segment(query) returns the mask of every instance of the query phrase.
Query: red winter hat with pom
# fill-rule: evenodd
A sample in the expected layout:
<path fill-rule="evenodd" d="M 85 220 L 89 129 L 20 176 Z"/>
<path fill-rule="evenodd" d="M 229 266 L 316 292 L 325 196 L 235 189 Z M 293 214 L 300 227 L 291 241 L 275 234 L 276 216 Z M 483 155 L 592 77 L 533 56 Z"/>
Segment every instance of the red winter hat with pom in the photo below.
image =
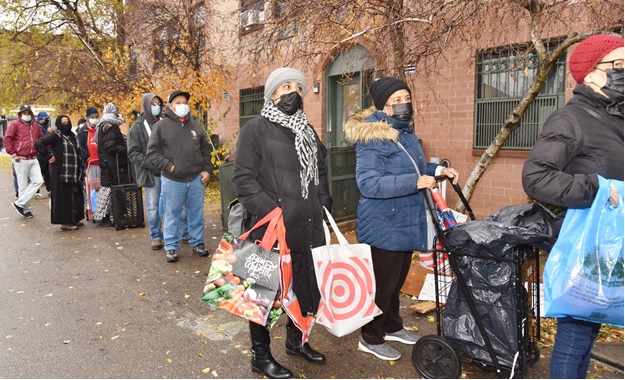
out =
<path fill-rule="evenodd" d="M 605 56 L 616 48 L 624 46 L 624 39 L 616 36 L 608 35 L 594 35 L 582 41 L 574 50 L 569 59 L 569 69 L 573 77 L 578 84 L 583 83 L 584 79 L 601 60 Z"/>

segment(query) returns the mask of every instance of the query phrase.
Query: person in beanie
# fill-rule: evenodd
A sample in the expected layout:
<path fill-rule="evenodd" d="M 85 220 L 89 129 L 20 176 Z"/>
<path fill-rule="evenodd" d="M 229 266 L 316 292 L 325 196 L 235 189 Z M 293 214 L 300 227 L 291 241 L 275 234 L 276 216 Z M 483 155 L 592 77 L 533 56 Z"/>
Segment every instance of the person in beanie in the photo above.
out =
<path fill-rule="evenodd" d="M 35 143 L 38 139 L 44 136 L 38 124 L 34 122 L 34 115 L 30 105 L 22 105 L 17 115 L 17 119 L 10 124 L 4 137 L 3 142 L 6 152 L 11 155 L 14 169 L 18 183 L 18 199 L 12 205 L 18 214 L 26 218 L 32 218 L 33 216 L 29 203 L 44 182 L 39 164 L 36 158 L 37 154 Z"/>
<path fill-rule="evenodd" d="M 92 193 L 96 198 L 97 204 L 97 196 L 100 183 L 101 172 L 99 162 L 98 147 L 96 141 L 96 130 L 99 114 L 96 108 L 92 107 L 88 107 L 86 111 L 86 119 L 81 118 L 81 120 L 85 120 L 83 125 L 77 130 L 77 139 L 81 156 L 86 163 L 86 178 L 87 184 L 86 188 L 88 201 L 88 210 L 91 214 L 96 210 L 92 205 L 91 201 Z"/>
<path fill-rule="evenodd" d="M 423 189 L 437 187 L 435 175 L 447 175 L 456 183 L 459 177 L 456 170 L 431 163 L 427 163 L 423 149 L 413 129 L 413 113 L 411 91 L 405 82 L 391 77 L 384 77 L 370 84 L 369 90 L 375 107 L 357 112 L 345 123 L 345 135 L 348 142 L 355 144 L 356 158 L 356 179 L 361 195 L 358 203 L 356 233 L 358 242 L 370 245 L 376 285 L 375 303 L 383 312 L 361 328 L 361 337 L 357 348 L 384 360 L 398 360 L 402 353 L 385 342 L 394 341 L 414 346 L 419 337 L 405 330 L 399 312 L 399 294 L 410 268 L 413 251 L 426 249 L 427 243 L 427 226 L 426 211 Z"/>
<path fill-rule="evenodd" d="M 161 193 L 161 181 L 160 170 L 147 159 L 147 147 L 149 138 L 156 122 L 160 120 L 160 116 L 163 111 L 163 100 L 158 96 L 152 93 L 145 93 L 142 100 L 141 112 L 129 132 L 127 141 L 128 155 L 134 166 L 137 185 L 143 187 L 145 191 L 149 230 L 151 241 L 151 248 L 158 251 L 164 247 L 163 238 L 163 232 L 161 228 L 161 214 L 159 211 L 159 201 Z"/>
<path fill-rule="evenodd" d="M 37 158 L 39 164 L 46 189 L 49 193 L 51 191 L 50 182 L 50 177 L 48 160 L 39 154 L 38 153 Z M 50 127 L 50 117 L 46 112 L 42 111 L 37 114 L 37 122 L 44 136 L 48 136 L 52 132 L 54 127 Z M 34 197 L 37 198 L 41 198 L 40 190 L 38 189 Z"/>
<path fill-rule="evenodd" d="M 597 176 L 622 181 L 624 176 L 623 106 L 624 96 L 624 38 L 608 35 L 595 35 L 580 42 L 569 58 L 569 70 L 577 84 L 573 91 L 573 96 L 566 106 L 553 112 L 546 121 L 540 134 L 523 167 L 522 176 L 523 188 L 529 197 L 561 207 L 559 216 L 563 217 L 568 207 L 587 208 L 592 205 L 599 187 Z M 550 378 L 586 378 L 592 346 L 600 330 L 600 324 L 565 317 L 559 319 L 550 368 Z M 610 201 L 615 207 L 621 198 L 613 184 Z"/>
<path fill-rule="evenodd" d="M 303 96 L 306 91 L 306 79 L 300 71 L 292 68 L 279 68 L 271 73 L 266 81 L 264 93 L 265 102 L 260 116 L 247 122 L 242 128 L 238 139 L 232 183 L 237 199 L 252 217 L 253 224 L 264 217 L 278 206 L 282 208 L 288 246 L 291 251 L 293 270 L 293 290 L 300 304 L 302 316 L 316 313 L 320 297 L 313 266 L 311 248 L 326 244 L 323 229 L 323 205 L 330 210 L 332 202 L 327 181 L 326 150 L 303 111 Z M 291 378 L 294 374 L 274 359 L 270 350 L 270 336 L 268 328 L 249 321 L 252 348 L 251 370 L 272 378 Z M 307 342 L 302 345 L 302 333 L 290 318 L 287 323 L 286 354 L 300 356 L 312 363 L 323 363 L 326 359 L 324 355 L 314 350 Z M 250 241 L 261 238 L 264 233 L 263 229 L 250 234 Z"/>
<path fill-rule="evenodd" d="M 108 227 L 113 226 L 110 217 L 112 212 L 111 193 L 113 185 L 126 184 L 131 183 L 131 175 L 129 169 L 126 141 L 120 129 L 120 125 L 124 123 L 124 120 L 120 114 L 117 106 L 112 103 L 107 103 L 103 110 L 103 115 L 97 126 L 96 141 L 98 149 L 98 156 L 100 171 L 100 188 L 97 199 L 96 208 L 93 217 L 94 222 L 101 221 L 101 225 Z"/>
<path fill-rule="evenodd" d="M 77 139 L 80 147 L 81 155 L 85 161 L 89 164 L 97 167 L 99 163 L 98 156 L 97 145 L 95 142 L 95 133 L 98 122 L 99 114 L 96 108 L 90 106 L 86 111 L 86 120 L 83 126 L 78 128 Z"/>
<path fill-rule="evenodd" d="M 83 182 L 85 172 L 83 159 L 80 155 L 78 146 L 69 117 L 59 114 L 55 123 L 56 128 L 54 132 L 38 140 L 35 144 L 41 157 L 49 162 L 50 166 L 51 200 L 51 224 L 61 224 L 61 231 L 74 230 L 84 225 L 82 221 L 85 215 L 84 210 Z"/>
<path fill-rule="evenodd" d="M 181 214 L 184 206 L 187 211 L 188 232 L 191 238 L 189 242 L 194 253 L 202 257 L 209 256 L 205 247 L 203 234 L 204 230 L 204 200 L 205 186 L 208 182 L 212 171 L 211 156 L 212 149 L 202 125 L 191 119 L 189 108 L 190 93 L 175 90 L 168 98 L 168 105 L 162 114 L 163 118 L 154 125 L 148 141 L 147 158 L 161 173 L 161 194 L 165 213 L 163 233 L 167 262 L 177 262 L 181 237 Z"/>

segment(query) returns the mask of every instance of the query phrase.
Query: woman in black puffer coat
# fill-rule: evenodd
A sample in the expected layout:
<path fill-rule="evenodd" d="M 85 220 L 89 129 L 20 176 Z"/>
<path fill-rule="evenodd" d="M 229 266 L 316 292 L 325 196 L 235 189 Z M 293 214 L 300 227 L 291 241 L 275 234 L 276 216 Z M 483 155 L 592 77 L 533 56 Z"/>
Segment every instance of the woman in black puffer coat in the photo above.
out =
<path fill-rule="evenodd" d="M 104 108 L 103 112 L 103 116 L 97 127 L 96 137 L 98 146 L 99 164 L 101 171 L 101 175 L 100 179 L 101 187 L 98 195 L 98 199 L 94 216 L 94 221 L 101 221 L 102 226 L 112 226 L 110 215 L 112 211 L 111 196 L 111 189 L 112 185 L 127 184 L 131 182 L 131 176 L 129 170 L 129 166 L 126 141 L 120 129 L 120 125 L 124 122 L 123 118 L 119 115 L 117 106 L 112 103 L 108 103 Z"/>

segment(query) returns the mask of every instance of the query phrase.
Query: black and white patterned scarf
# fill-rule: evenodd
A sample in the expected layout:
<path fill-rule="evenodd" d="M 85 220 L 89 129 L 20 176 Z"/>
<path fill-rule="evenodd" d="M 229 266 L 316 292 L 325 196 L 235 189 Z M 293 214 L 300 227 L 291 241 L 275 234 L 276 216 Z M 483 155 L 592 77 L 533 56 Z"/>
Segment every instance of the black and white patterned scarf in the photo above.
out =
<path fill-rule="evenodd" d="M 77 183 L 81 181 L 81 174 L 79 157 L 77 151 L 75 144 L 71 141 L 70 137 L 64 134 L 59 129 L 55 132 L 61 137 L 63 144 L 64 156 L 60 178 L 63 183 Z"/>
<path fill-rule="evenodd" d="M 290 130 L 295 134 L 295 146 L 300 165 L 301 192 L 304 199 L 308 199 L 308 187 L 312 180 L 315 185 L 319 185 L 319 181 L 317 157 L 317 146 L 314 132 L 312 128 L 309 124 L 306 116 L 302 110 L 298 110 L 294 115 L 289 116 L 281 111 L 269 100 L 265 100 L 264 106 L 261 112 L 261 116 Z"/>

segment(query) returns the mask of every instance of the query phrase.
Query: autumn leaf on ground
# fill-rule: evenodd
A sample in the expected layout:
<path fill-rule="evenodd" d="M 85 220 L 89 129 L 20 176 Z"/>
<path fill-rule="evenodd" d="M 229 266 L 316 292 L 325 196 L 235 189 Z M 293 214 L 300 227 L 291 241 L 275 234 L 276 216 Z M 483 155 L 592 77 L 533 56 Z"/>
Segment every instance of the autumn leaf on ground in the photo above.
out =
<path fill-rule="evenodd" d="M 435 316 L 431 315 L 430 314 L 427 318 L 428 322 L 432 323 L 436 322 L 436 320 Z"/>
<path fill-rule="evenodd" d="M 117 339 L 119 336 L 120 335 L 117 335 L 112 337 L 109 339 L 113 340 Z"/>
<path fill-rule="evenodd" d="M 202 369 L 202 372 L 205 373 L 209 373 L 211 369 L 209 368 L 211 367 L 209 367 Z"/>
<path fill-rule="evenodd" d="M 184 295 L 185 300 L 186 298 L 190 298 L 191 296 L 187 294 Z"/>
<path fill-rule="evenodd" d="M 146 292 L 142 292 L 138 294 L 143 297 L 146 296 L 147 293 Z"/>
<path fill-rule="evenodd" d="M 44 295 L 44 297 L 51 297 L 54 295 L 51 293 L 49 294 Z"/>
<path fill-rule="evenodd" d="M 167 363 L 172 364 L 173 360 L 171 358 L 167 358 Z"/>
<path fill-rule="evenodd" d="M 122 246 L 118 246 L 120 247 L 116 247 L 118 251 L 119 250 L 123 250 L 125 248 Z"/>
<path fill-rule="evenodd" d="M 211 370 L 211 374 L 215 377 L 219 377 L 218 376 L 217 372 L 213 370 L 212 372 Z"/>

